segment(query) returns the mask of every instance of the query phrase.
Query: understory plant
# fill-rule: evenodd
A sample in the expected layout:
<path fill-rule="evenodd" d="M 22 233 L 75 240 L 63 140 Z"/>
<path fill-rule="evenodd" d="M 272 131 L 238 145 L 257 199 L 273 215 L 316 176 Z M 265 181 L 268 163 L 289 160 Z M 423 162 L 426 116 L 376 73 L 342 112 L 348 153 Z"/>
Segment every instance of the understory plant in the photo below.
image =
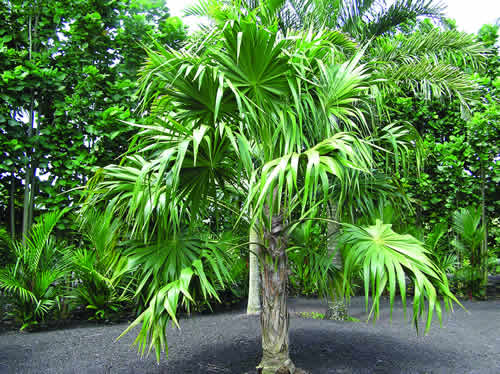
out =
<path fill-rule="evenodd" d="M 4 291 L 11 300 L 12 306 L 8 314 L 21 324 L 21 330 L 32 328 L 42 322 L 54 307 L 62 293 L 61 283 L 68 272 L 68 267 L 63 255 L 64 249 L 58 247 L 55 240 L 51 236 L 53 229 L 66 210 L 47 213 L 41 216 L 23 241 L 12 241 L 10 248 L 15 259 L 15 263 L 11 264 L 0 270 L 0 290 Z"/>
<path fill-rule="evenodd" d="M 454 212 L 452 218 L 452 227 L 457 237 L 451 242 L 459 254 L 461 259 L 461 265 L 456 274 L 457 279 L 465 284 L 468 289 L 469 297 L 484 297 L 487 278 L 487 269 L 488 253 L 484 252 L 483 245 L 485 238 L 485 228 L 481 221 L 481 211 L 473 207 L 467 207 Z"/>
<path fill-rule="evenodd" d="M 128 260 L 118 248 L 119 241 L 123 226 L 122 222 L 113 216 L 110 211 L 99 212 L 95 210 L 91 210 L 81 217 L 81 231 L 88 248 L 78 248 L 67 252 L 67 256 L 76 280 L 76 286 L 70 287 L 69 294 L 73 307 L 82 306 L 87 309 L 90 314 L 90 319 L 107 320 L 117 316 L 131 299 L 131 292 L 129 288 L 132 279 L 128 265 Z"/>

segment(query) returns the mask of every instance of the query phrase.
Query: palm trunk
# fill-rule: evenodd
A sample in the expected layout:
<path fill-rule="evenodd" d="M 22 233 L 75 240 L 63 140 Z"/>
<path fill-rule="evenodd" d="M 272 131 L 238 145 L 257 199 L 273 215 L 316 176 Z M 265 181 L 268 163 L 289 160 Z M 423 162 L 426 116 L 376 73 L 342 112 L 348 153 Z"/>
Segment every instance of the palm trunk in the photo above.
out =
<path fill-rule="evenodd" d="M 343 260 L 342 255 L 339 249 L 338 250 L 335 234 L 337 234 L 340 228 L 338 223 L 334 222 L 332 220 L 337 220 L 337 205 L 333 202 L 329 210 L 329 217 L 332 221 L 329 221 L 327 226 L 328 234 L 327 246 L 329 255 L 334 254 L 332 261 L 334 266 L 342 272 L 343 272 Z M 347 318 L 348 308 L 344 295 L 338 295 L 338 298 L 329 304 L 329 309 L 327 313 L 328 318 L 339 319 L 343 320 Z M 345 313 L 340 314 L 335 311 L 334 315 L 330 313 L 330 310 L 339 311 L 345 311 Z"/>
<path fill-rule="evenodd" d="M 249 240 L 250 241 L 249 248 L 249 289 L 247 309 L 247 314 L 249 315 L 260 314 L 261 310 L 260 293 L 260 281 L 258 255 L 260 251 L 260 246 L 257 244 L 259 240 L 257 232 L 253 226 L 251 229 L 250 227 Z"/>
<path fill-rule="evenodd" d="M 337 220 L 337 204 L 332 204 L 329 211 L 329 217 L 332 221 L 329 220 L 327 228 L 328 232 L 328 236 L 327 245 L 329 254 L 335 252 L 333 259 L 333 263 L 338 269 L 343 270 L 343 261 L 342 256 L 339 250 L 338 250 L 336 241 L 335 234 L 337 234 L 339 230 L 339 224 L 332 220 Z"/>
<path fill-rule="evenodd" d="M 288 261 L 286 250 L 286 236 L 282 230 L 282 217 L 276 215 L 272 220 L 271 230 L 265 233 L 263 242 L 267 245 L 263 249 L 260 256 L 262 287 L 262 301 L 261 324 L 263 356 L 261 362 L 258 367 L 263 374 L 275 374 L 280 368 L 284 372 L 295 373 L 295 367 L 289 356 L 289 316 L 287 306 Z"/>

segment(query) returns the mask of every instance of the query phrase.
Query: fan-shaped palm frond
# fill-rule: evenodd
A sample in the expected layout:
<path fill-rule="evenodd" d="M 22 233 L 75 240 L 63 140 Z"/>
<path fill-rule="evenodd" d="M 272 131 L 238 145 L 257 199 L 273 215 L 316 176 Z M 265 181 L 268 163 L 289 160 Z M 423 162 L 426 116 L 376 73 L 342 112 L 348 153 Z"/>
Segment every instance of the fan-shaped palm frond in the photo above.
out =
<path fill-rule="evenodd" d="M 177 310 L 181 305 L 188 311 L 200 301 L 220 300 L 216 290 L 232 283 L 232 278 L 230 269 L 235 258 L 230 256 L 232 243 L 211 240 L 205 235 L 193 232 L 186 232 L 170 239 L 149 245 L 131 242 L 129 244 L 130 248 L 127 252 L 129 259 L 129 269 L 137 272 L 139 281 L 136 290 L 136 297 L 142 300 L 145 308 L 141 315 L 124 331 L 120 337 L 127 333 L 133 327 L 142 322 L 142 329 L 135 341 L 140 351 L 143 356 L 149 343 L 149 351 L 154 348 L 159 361 L 162 350 L 168 353 L 166 344 L 165 327 L 171 319 L 178 327 Z"/>
<path fill-rule="evenodd" d="M 446 309 L 450 308 L 452 300 L 459 303 L 449 290 L 446 274 L 432 263 L 429 257 L 429 251 L 417 240 L 409 235 L 401 235 L 396 233 L 391 229 L 391 225 L 385 224 L 378 220 L 374 226 L 360 227 L 344 224 L 344 231 L 339 240 L 343 244 L 345 261 L 344 268 L 346 295 L 349 294 L 349 279 L 359 269 L 363 278 L 365 290 L 366 302 L 367 306 L 370 293 L 372 298 L 372 306 L 370 314 L 377 318 L 379 313 L 379 305 L 383 290 L 387 287 L 390 294 L 391 313 L 397 289 L 399 289 L 403 304 L 406 309 L 406 288 L 405 275 L 409 275 L 414 284 L 413 313 L 413 320 L 418 330 L 418 320 L 427 308 L 427 318 L 425 331 L 429 331 L 434 311 L 441 322 L 442 312 L 438 295 L 442 295 Z"/>

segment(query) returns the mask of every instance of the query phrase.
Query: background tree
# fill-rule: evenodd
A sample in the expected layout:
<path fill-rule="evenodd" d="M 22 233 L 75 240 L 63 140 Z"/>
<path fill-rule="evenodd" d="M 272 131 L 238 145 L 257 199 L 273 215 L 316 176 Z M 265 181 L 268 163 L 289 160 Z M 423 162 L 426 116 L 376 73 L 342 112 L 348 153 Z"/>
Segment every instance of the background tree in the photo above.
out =
<path fill-rule="evenodd" d="M 0 47 L 2 74 L 0 84 L 0 119 L 2 159 L 0 166 L 1 181 L 0 186 L 1 194 L 0 207 L 2 223 L 8 224 L 12 234 L 24 235 L 29 229 L 36 209 L 45 210 L 74 204 L 79 200 L 80 191 L 76 188 L 84 184 L 96 167 L 107 164 L 127 150 L 130 127 L 118 121 L 133 117 L 133 99 L 136 88 L 135 78 L 138 67 L 146 56 L 141 45 L 151 43 L 149 35 L 154 34 L 158 41 L 177 48 L 186 37 L 186 29 L 180 20 L 170 18 L 163 1 L 150 2 L 130 1 L 109 2 L 105 1 L 18 1 L 1 2 Z M 62 219 L 59 226 L 71 226 L 71 221 Z"/>

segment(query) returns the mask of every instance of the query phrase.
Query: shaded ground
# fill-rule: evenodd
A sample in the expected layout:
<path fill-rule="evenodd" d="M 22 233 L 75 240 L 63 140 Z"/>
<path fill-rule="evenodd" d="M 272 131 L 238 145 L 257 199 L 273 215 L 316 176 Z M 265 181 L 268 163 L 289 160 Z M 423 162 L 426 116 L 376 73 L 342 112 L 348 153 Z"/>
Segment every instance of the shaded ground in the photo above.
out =
<path fill-rule="evenodd" d="M 411 324 L 404 320 L 400 303 L 396 307 L 390 324 L 388 307 L 384 304 L 381 318 L 374 327 L 372 323 L 338 322 L 291 317 L 291 355 L 296 364 L 313 374 L 346 373 L 500 373 L 500 300 L 484 302 L 463 302 L 470 313 L 458 309 L 444 319 L 443 328 L 439 328 L 437 323 L 427 336 L 417 336 Z M 158 366 L 153 356 L 143 359 L 137 357 L 135 348 L 131 346 L 137 331 L 131 333 L 118 342 L 113 341 L 126 328 L 126 324 L 108 326 L 84 325 L 78 327 L 34 333 L 5 332 L 0 334 L 0 373 L 222 373 L 253 373 L 260 357 L 260 331 L 258 317 L 247 317 L 242 309 L 233 312 L 214 315 L 198 316 L 181 321 L 182 330 L 168 329 L 169 359 L 163 359 Z M 311 299 L 291 299 L 290 312 L 311 311 L 324 311 L 320 301 Z M 350 310 L 352 316 L 359 318 L 364 317 L 363 298 L 354 298 Z"/>

